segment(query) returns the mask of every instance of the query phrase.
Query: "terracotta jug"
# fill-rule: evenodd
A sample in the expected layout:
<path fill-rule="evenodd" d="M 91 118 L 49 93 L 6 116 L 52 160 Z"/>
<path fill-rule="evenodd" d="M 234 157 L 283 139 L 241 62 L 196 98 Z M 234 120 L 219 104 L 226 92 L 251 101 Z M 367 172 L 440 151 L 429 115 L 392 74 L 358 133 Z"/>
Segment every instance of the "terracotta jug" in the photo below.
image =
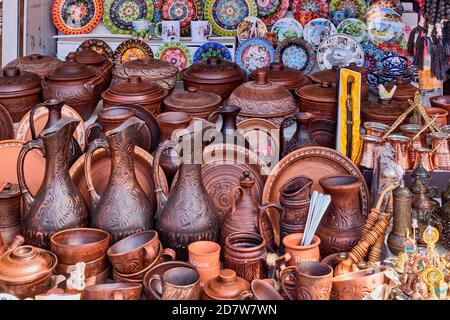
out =
<path fill-rule="evenodd" d="M 172 189 L 173 191 L 168 195 L 163 193 L 159 177 L 159 170 L 153 170 L 157 193 L 158 208 L 156 228 L 164 247 L 170 247 L 176 251 L 177 258 L 186 261 L 188 257 L 188 246 L 193 242 L 203 240 L 214 241 L 218 240 L 219 224 L 217 210 L 203 183 L 201 172 L 201 165 L 203 157 L 203 132 L 210 126 L 200 129 L 194 124 L 187 128 L 185 135 L 180 136 L 179 143 L 172 141 L 167 141 L 159 147 L 154 159 L 154 166 L 159 167 L 161 155 L 167 150 L 181 148 L 178 153 L 182 158 L 176 182 Z"/>
<path fill-rule="evenodd" d="M 140 129 L 144 126 L 144 122 L 135 117 L 131 117 L 116 128 L 106 133 L 106 139 L 99 139 L 95 140 L 90 144 L 86 153 L 85 170 L 86 181 L 90 195 L 93 210 L 90 221 L 92 227 L 101 229 L 110 232 L 113 243 L 137 232 L 151 229 L 153 225 L 153 210 L 154 206 L 146 196 L 136 177 L 134 167 L 134 152 L 136 140 Z M 109 152 L 112 164 L 110 177 L 106 188 L 102 195 L 99 195 L 95 189 L 91 173 L 91 161 L 93 153 L 100 148 L 104 148 Z"/>
<path fill-rule="evenodd" d="M 281 140 L 280 145 L 282 149 L 280 156 L 283 157 L 295 150 L 304 147 L 317 146 L 318 144 L 312 136 L 311 131 L 311 124 L 314 117 L 313 113 L 305 112 L 296 112 L 293 117 L 289 117 L 285 118 L 280 127 L 280 138 Z M 296 123 L 296 130 L 293 136 L 289 141 L 285 141 L 284 133 L 285 127 L 289 121 L 293 121 L 294 119 Z"/>
<path fill-rule="evenodd" d="M 217 115 L 220 115 L 222 119 L 222 126 L 220 131 L 221 139 L 216 138 L 215 141 L 217 143 L 225 143 L 234 144 L 242 146 L 249 148 L 249 145 L 244 136 L 240 134 L 237 128 L 237 118 L 241 110 L 241 108 L 235 105 L 226 105 L 221 107 L 217 110 L 209 114 L 207 118 L 208 121 L 214 122 Z"/>
<path fill-rule="evenodd" d="M 25 220 L 23 224 L 23 234 L 27 243 L 44 248 L 48 248 L 51 235 L 58 231 L 71 228 L 84 227 L 88 224 L 88 209 L 81 195 L 70 178 L 68 161 L 70 149 L 70 140 L 80 121 L 70 118 L 62 118 L 41 133 L 39 138 L 25 144 L 19 154 L 17 171 L 19 183 L 25 204 Z M 26 154 L 33 149 L 39 149 L 46 155 L 46 168 L 43 182 L 35 197 L 31 195 L 26 184 L 24 174 L 24 163 Z"/>

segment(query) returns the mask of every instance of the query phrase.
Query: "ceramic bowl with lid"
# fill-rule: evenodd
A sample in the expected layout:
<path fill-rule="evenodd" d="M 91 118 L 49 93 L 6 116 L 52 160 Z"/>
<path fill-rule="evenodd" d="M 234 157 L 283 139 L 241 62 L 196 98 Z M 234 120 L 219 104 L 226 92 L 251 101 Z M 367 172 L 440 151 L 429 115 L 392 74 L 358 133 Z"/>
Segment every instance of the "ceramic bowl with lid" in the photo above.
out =
<path fill-rule="evenodd" d="M 36 74 L 43 79 L 47 75 L 63 62 L 55 57 L 38 54 L 31 54 L 31 55 L 23 57 L 18 58 L 7 64 L 4 68 L 12 67 L 16 67 L 23 71 L 31 72 Z"/>
<path fill-rule="evenodd" d="M 206 119 L 209 114 L 219 108 L 222 98 L 216 93 L 199 90 L 195 87 L 190 87 L 185 91 L 176 90 L 164 100 L 165 110 L 168 111 L 178 112 L 179 111 L 185 112 L 195 117 Z"/>
<path fill-rule="evenodd" d="M 388 84 L 385 87 L 389 92 L 395 84 L 396 88 L 391 100 L 396 102 L 401 103 L 408 108 L 410 105 L 408 101 L 410 100 L 414 102 L 414 98 L 417 92 L 419 92 L 419 89 L 413 85 L 407 82 L 402 78 L 404 77 L 398 77 L 395 81 Z"/>
<path fill-rule="evenodd" d="M 202 300 L 246 300 L 252 298 L 253 296 L 249 282 L 244 279 L 237 276 L 235 271 L 230 269 L 221 270 L 218 276 L 210 280 L 205 283 L 204 288 L 202 295 Z"/>

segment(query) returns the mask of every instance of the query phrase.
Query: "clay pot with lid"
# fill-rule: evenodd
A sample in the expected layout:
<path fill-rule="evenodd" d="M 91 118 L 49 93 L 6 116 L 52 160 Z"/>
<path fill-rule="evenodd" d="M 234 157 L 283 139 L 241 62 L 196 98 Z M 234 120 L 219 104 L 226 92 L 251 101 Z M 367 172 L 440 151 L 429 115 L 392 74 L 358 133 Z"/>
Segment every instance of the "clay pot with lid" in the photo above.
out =
<path fill-rule="evenodd" d="M 107 89 L 110 84 L 112 76 L 112 71 L 113 63 L 105 56 L 100 54 L 93 50 L 89 49 L 85 49 L 80 51 L 76 53 L 76 61 L 83 64 L 92 69 L 98 74 L 102 77 L 102 84 L 101 82 L 102 91 Z"/>
<path fill-rule="evenodd" d="M 230 269 L 221 270 L 218 276 L 206 282 L 201 296 L 201 300 L 246 300 L 252 298 L 253 296 L 251 289 L 250 283 L 246 280 L 238 276 L 237 276 L 236 272 Z"/>
<path fill-rule="evenodd" d="M 75 53 L 70 53 L 67 57 L 65 62 L 50 73 L 43 82 L 43 96 L 45 100 L 56 99 L 62 100 L 69 106 L 76 110 L 85 121 L 90 118 L 99 101 L 102 88 L 102 77 L 93 70 L 82 64 L 77 62 Z"/>
<path fill-rule="evenodd" d="M 410 105 L 408 101 L 409 100 L 415 101 L 414 100 L 414 98 L 417 92 L 420 90 L 411 84 L 406 82 L 405 83 L 402 77 L 398 77 L 395 82 L 390 83 L 385 87 L 389 92 L 395 84 L 396 88 L 397 87 L 392 98 L 392 100 L 404 105 L 407 109 Z"/>
<path fill-rule="evenodd" d="M 146 80 L 139 76 L 130 76 L 126 81 L 113 84 L 105 91 L 101 95 L 104 102 L 104 108 L 109 108 L 116 104 L 127 104 L 131 103 L 140 105 L 155 115 L 157 115 L 162 112 L 162 102 L 168 95 L 168 90 L 163 88 L 156 83 Z"/>
<path fill-rule="evenodd" d="M 222 100 L 223 101 L 228 98 L 235 89 L 244 82 L 246 75 L 245 71 L 240 68 L 236 63 L 220 59 L 219 57 L 210 57 L 205 61 L 203 61 L 193 64 L 182 72 L 182 77 L 185 89 L 191 87 L 195 87 L 200 90 L 216 93 L 221 96 Z"/>
<path fill-rule="evenodd" d="M 19 185 L 10 183 L 2 183 L 0 186 L 0 236 L 5 244 L 11 244 L 16 236 L 21 234 L 21 193 Z"/>
<path fill-rule="evenodd" d="M 279 127 L 283 121 L 285 117 L 293 115 L 297 110 L 297 106 L 291 93 L 282 85 L 268 81 L 268 75 L 266 70 L 258 70 L 256 73 L 256 80 L 245 83 L 234 90 L 228 101 L 229 104 L 237 105 L 242 109 L 238 117 L 238 122 L 248 119 L 255 118 L 261 118 L 270 121 Z"/>
<path fill-rule="evenodd" d="M 31 54 L 31 55 L 23 57 L 18 58 L 7 64 L 4 68 L 16 67 L 23 71 L 31 72 L 37 74 L 39 77 L 44 78 L 52 71 L 63 62 L 55 57 L 38 54 Z"/>
<path fill-rule="evenodd" d="M 164 100 L 164 103 L 166 111 L 180 111 L 185 112 L 195 117 L 206 119 L 209 113 L 218 109 L 222 100 L 222 98 L 217 94 L 212 92 L 208 92 L 200 90 L 195 87 L 190 87 L 185 91 L 175 91 L 169 96 Z"/>
<path fill-rule="evenodd" d="M 0 104 L 5 107 L 11 116 L 14 123 L 20 122 L 24 115 L 35 105 L 42 102 L 42 90 L 40 77 L 33 73 L 25 71 L 21 71 L 18 67 L 10 67 L 4 68 L 0 76 Z"/>
<path fill-rule="evenodd" d="M 368 101 L 362 104 L 361 109 L 361 120 L 365 122 L 367 121 L 383 123 L 390 126 L 399 118 L 399 116 L 405 112 L 409 106 L 399 102 L 392 100 L 379 98 L 378 101 Z"/>

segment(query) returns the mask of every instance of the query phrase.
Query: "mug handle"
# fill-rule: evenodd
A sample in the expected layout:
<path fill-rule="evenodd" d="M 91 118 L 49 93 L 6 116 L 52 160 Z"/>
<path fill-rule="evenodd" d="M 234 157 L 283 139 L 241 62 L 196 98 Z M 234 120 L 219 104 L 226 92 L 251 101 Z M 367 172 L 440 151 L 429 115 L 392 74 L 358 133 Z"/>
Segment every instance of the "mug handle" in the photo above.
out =
<path fill-rule="evenodd" d="M 252 291 L 250 290 L 246 290 L 244 291 L 239 295 L 239 299 L 237 300 L 248 300 L 253 299 L 254 296 Z"/>
<path fill-rule="evenodd" d="M 290 300 L 295 300 L 297 299 L 293 297 L 286 288 L 285 281 L 286 278 L 290 277 L 294 278 L 294 282 L 295 280 L 295 267 L 289 267 L 287 268 L 286 269 L 286 273 L 280 280 L 282 289 L 285 294 L 288 298 Z"/>
<path fill-rule="evenodd" d="M 172 261 L 176 260 L 176 253 L 173 249 L 169 248 L 165 248 L 162 253 L 161 258 L 161 259 L 163 262 Z"/>
<path fill-rule="evenodd" d="M 155 35 L 160 39 L 162 39 L 162 29 L 161 27 L 161 31 L 158 31 L 160 27 L 162 24 L 162 22 L 158 22 L 157 24 L 156 22 L 155 29 Z"/>
<path fill-rule="evenodd" d="M 210 23 L 208 23 L 208 27 L 209 31 L 207 38 L 208 39 L 212 36 L 213 32 L 212 27 Z"/>
<path fill-rule="evenodd" d="M 162 300 L 162 291 L 161 293 L 155 288 L 154 283 L 154 282 L 158 282 L 160 287 L 162 288 L 163 283 L 162 282 L 162 277 L 158 274 L 156 274 L 152 276 L 149 281 L 149 287 L 151 294 L 159 300 Z"/>

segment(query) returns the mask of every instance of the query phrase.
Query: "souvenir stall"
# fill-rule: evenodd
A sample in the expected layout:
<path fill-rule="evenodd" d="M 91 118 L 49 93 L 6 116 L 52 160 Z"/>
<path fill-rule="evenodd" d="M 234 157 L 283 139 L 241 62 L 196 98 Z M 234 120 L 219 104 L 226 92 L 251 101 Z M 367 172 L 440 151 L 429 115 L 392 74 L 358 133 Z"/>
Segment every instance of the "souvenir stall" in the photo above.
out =
<path fill-rule="evenodd" d="M 410 3 L 393 0 L 203 0 L 55 0 L 36 3 L 30 0 L 2 9 L 10 13 L 5 36 L 16 38 L 13 44 L 4 41 L 0 93 L 0 299 L 153 300 L 448 300 L 450 279 L 450 97 L 446 91 L 450 57 L 450 1 L 428 0 Z M 22 9 L 26 18 L 10 23 Z"/>

